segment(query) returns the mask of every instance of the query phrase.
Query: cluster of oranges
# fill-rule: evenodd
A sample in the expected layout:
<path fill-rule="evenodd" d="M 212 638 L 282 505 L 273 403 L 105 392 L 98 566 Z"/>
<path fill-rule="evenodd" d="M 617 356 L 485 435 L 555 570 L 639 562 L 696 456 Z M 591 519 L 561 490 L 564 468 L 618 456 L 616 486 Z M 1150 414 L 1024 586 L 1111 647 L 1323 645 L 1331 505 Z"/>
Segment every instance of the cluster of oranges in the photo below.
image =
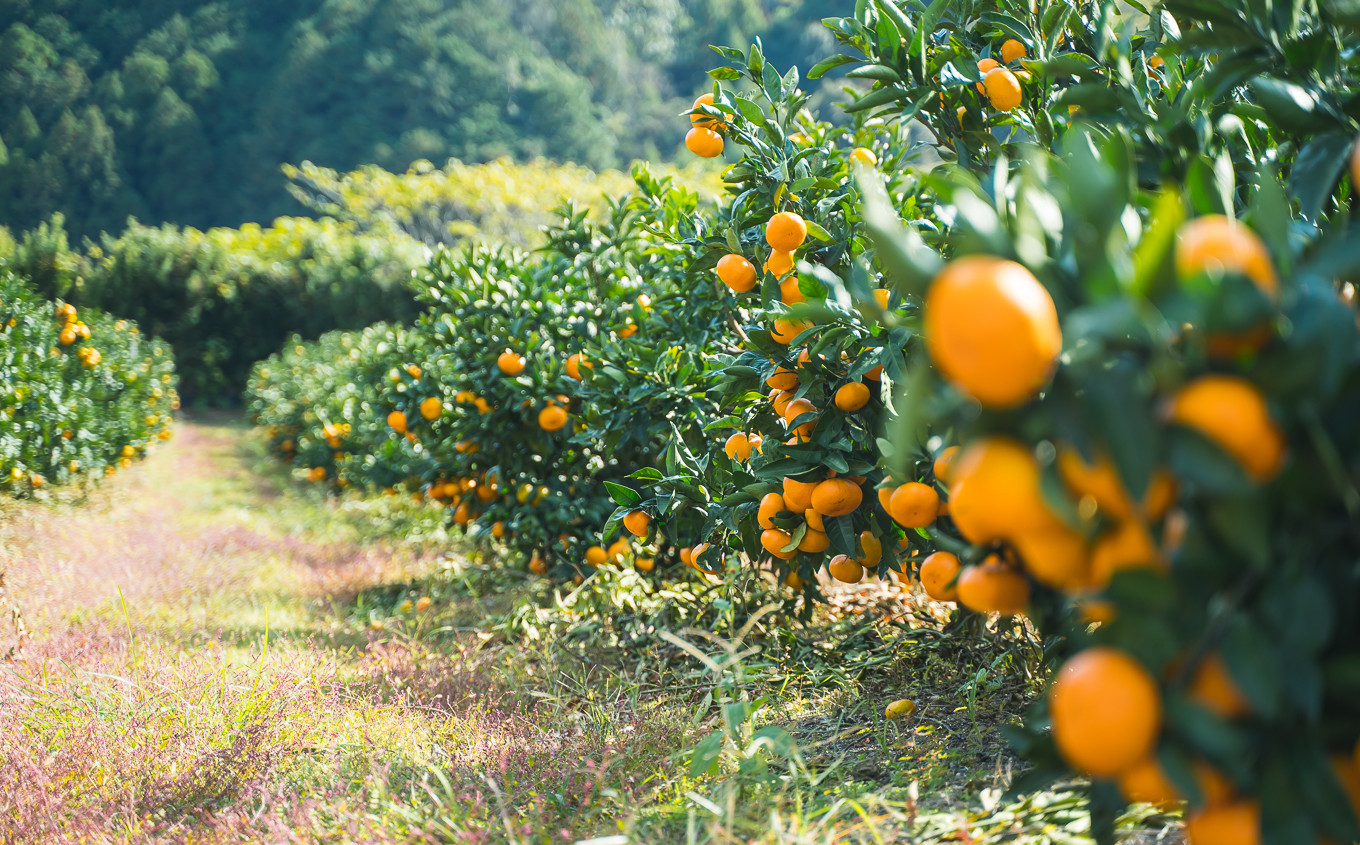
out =
<path fill-rule="evenodd" d="M 728 128 L 726 122 L 720 118 L 705 113 L 704 109 L 712 109 L 715 99 L 712 93 L 702 95 L 694 101 L 691 111 L 691 128 L 685 138 L 685 144 L 688 150 L 698 156 L 705 158 L 713 158 L 722 154 L 724 147 L 724 134 Z"/>

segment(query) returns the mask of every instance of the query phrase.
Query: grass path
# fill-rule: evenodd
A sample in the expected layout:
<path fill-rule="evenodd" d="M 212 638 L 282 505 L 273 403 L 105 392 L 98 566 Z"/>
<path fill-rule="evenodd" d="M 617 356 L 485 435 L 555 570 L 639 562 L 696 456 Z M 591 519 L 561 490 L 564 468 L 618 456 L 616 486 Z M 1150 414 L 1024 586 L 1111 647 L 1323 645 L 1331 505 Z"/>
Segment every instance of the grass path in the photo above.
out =
<path fill-rule="evenodd" d="M 961 653 L 902 620 L 901 598 L 885 614 L 872 594 L 841 595 L 829 630 L 769 635 L 761 648 L 738 647 L 689 631 L 691 645 L 657 632 L 721 628 L 722 618 L 701 618 L 629 571 L 605 571 L 566 597 L 513 571 L 378 541 L 398 519 L 417 536 L 435 529 L 394 500 L 334 502 L 273 468 L 240 420 L 222 416 L 182 424 L 168 445 L 79 504 L 6 504 L 0 512 L 0 566 L 31 630 L 22 656 L 0 674 L 0 842 L 467 842 L 562 843 L 604 837 L 601 843 L 953 841 L 958 833 L 1012 842 L 1080 841 L 1081 820 L 1061 793 L 1006 806 L 974 796 L 1007 780 L 1013 762 L 1001 749 L 994 728 L 1023 702 L 1005 652 Z M 883 722 L 882 704 L 907 689 L 923 706 L 911 723 Z M 692 750 L 714 736 L 715 776 L 690 771 Z M 761 725 L 775 730 L 775 756 L 748 744 Z M 449 545 L 435 533 L 430 549 Z"/>

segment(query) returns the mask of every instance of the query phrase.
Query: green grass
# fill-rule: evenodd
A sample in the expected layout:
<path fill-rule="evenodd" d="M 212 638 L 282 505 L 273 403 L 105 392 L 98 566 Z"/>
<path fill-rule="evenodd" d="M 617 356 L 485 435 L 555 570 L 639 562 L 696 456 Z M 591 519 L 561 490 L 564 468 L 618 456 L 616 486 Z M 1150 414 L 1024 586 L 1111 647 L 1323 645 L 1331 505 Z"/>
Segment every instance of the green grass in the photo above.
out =
<path fill-rule="evenodd" d="M 392 498 L 336 501 L 278 469 L 237 420 L 219 417 L 184 426 L 170 446 L 87 501 L 9 506 L 0 514 L 1 560 L 34 628 L 23 659 L 0 674 L 0 730 L 13 740 L 0 749 L 0 837 L 6 841 L 347 841 L 572 842 L 945 842 L 967 830 L 986 842 L 1080 842 L 1086 822 L 1070 792 L 1001 799 L 1019 766 L 999 737 L 1036 690 L 1037 656 L 1019 639 L 942 637 L 937 610 L 894 588 L 844 594 L 805 624 L 793 621 L 770 588 L 753 579 L 715 605 L 694 600 L 700 583 L 661 586 L 629 570 L 605 570 L 579 587 L 556 587 L 465 552 L 440 532 L 436 512 Z M 888 722 L 883 706 L 905 696 L 919 703 L 915 717 Z M 419 543 L 380 542 L 398 527 Z"/>

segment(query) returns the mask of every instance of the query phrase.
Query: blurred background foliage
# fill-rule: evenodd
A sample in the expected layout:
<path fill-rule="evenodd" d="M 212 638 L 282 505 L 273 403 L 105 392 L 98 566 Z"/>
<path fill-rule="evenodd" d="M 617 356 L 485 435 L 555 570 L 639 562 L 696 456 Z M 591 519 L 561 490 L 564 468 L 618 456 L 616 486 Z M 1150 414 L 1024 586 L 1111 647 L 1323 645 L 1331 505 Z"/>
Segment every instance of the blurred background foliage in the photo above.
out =
<path fill-rule="evenodd" d="M 203 229 L 266 220 L 304 210 L 280 188 L 279 163 L 307 161 L 343 171 L 369 164 L 400 172 L 419 159 L 483 162 L 506 156 L 522 161 L 541 156 L 602 169 L 636 158 L 670 159 L 680 146 L 673 130 L 676 115 L 687 108 L 713 59 L 708 44 L 744 43 L 757 34 L 785 61 L 804 65 L 829 51 L 831 35 L 818 21 L 838 10 L 830 0 L 561 0 L 482 3 L 469 0 L 148 0 L 134 4 L 110 4 L 101 0 L 0 0 L 0 225 L 26 231 L 60 211 L 76 239 L 123 228 L 129 215 L 151 225 L 171 222 Z"/>

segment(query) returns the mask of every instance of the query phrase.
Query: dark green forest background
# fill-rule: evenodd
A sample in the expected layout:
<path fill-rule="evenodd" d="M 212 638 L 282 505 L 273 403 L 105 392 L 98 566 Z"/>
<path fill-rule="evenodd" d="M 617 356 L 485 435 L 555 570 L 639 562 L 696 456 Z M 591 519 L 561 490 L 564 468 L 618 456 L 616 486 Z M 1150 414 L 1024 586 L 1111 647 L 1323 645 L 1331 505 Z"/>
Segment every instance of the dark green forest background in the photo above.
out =
<path fill-rule="evenodd" d="M 171 222 L 198 227 L 232 226 L 302 211 L 284 190 L 279 164 L 307 160 L 344 170 L 369 162 L 400 171 L 415 159 L 485 161 L 505 154 L 521 160 L 536 156 L 600 167 L 620 165 L 634 158 L 669 159 L 680 149 L 685 121 L 675 117 L 708 82 L 703 72 L 715 62 L 707 44 L 742 44 L 758 34 L 785 65 L 828 53 L 828 37 L 818 20 L 845 9 L 834 0 L 142 0 L 0 0 L 0 224 L 22 232 L 60 211 L 75 237 L 122 229 L 130 215 L 146 223 Z"/>

